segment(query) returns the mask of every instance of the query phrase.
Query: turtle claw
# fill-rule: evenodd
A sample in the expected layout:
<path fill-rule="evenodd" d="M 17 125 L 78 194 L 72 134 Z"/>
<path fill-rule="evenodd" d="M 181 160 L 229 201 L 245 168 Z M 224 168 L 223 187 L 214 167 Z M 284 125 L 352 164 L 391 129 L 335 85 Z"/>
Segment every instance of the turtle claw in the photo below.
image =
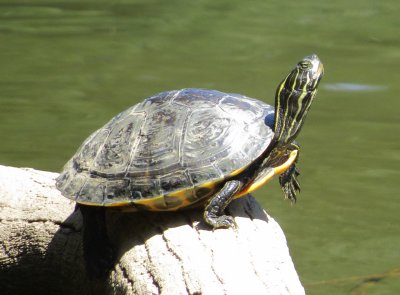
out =
<path fill-rule="evenodd" d="M 237 225 L 233 217 L 232 216 L 222 215 L 212 220 L 212 224 L 208 223 L 213 227 L 214 230 L 220 228 L 237 228 Z M 210 221 L 209 219 L 208 221 Z"/>
<path fill-rule="evenodd" d="M 293 202 L 296 202 L 297 197 L 296 197 L 298 192 L 300 192 L 300 184 L 297 178 L 298 177 L 300 173 L 298 169 L 295 164 L 294 164 L 289 167 L 289 169 L 284 172 L 280 175 L 279 180 L 281 187 L 285 195 L 285 197 Z"/>

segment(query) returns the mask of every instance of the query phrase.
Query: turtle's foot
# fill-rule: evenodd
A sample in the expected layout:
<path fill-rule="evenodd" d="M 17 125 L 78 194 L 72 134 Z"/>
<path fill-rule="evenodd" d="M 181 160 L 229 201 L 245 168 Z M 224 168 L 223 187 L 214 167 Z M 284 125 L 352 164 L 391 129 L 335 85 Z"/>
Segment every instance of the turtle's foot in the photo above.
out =
<path fill-rule="evenodd" d="M 213 216 L 213 214 L 207 214 L 207 212 L 205 212 L 204 217 L 205 222 L 209 225 L 214 229 L 223 228 L 236 228 L 237 226 L 235 221 L 233 217 L 231 216 L 224 215 L 218 216 Z"/>
<path fill-rule="evenodd" d="M 231 180 L 226 182 L 223 188 L 213 197 L 209 201 L 205 208 L 204 214 L 204 218 L 205 222 L 213 228 L 235 228 L 236 224 L 232 216 L 228 216 L 223 214 L 225 209 L 230 202 L 243 185 L 240 181 L 236 180 Z"/>
<path fill-rule="evenodd" d="M 295 164 L 294 164 L 289 167 L 289 169 L 284 172 L 280 175 L 279 180 L 281 187 L 285 195 L 285 197 L 293 202 L 296 202 L 296 196 L 299 191 L 300 193 L 300 184 L 298 181 L 297 177 L 298 177 L 300 173 L 298 169 Z"/>

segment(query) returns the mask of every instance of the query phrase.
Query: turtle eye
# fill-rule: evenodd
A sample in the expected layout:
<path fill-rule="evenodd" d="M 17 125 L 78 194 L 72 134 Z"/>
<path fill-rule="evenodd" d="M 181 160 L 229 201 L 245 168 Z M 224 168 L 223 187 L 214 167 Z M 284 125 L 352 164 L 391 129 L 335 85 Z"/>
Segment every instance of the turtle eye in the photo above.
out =
<path fill-rule="evenodd" d="M 307 60 L 302 60 L 304 61 L 299 62 L 299 64 L 298 64 L 301 69 L 304 70 L 308 70 L 312 68 L 312 64 L 311 62 Z"/>

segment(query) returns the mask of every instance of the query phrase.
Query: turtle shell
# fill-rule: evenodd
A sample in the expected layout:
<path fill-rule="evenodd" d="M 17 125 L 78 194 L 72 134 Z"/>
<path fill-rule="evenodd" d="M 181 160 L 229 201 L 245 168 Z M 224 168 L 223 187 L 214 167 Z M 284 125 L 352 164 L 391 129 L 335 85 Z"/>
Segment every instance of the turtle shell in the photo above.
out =
<path fill-rule="evenodd" d="M 82 204 L 105 206 L 131 206 L 136 208 L 150 210 L 174 210 L 192 205 L 210 197 L 223 185 L 225 179 L 237 174 L 247 168 L 268 146 L 274 134 L 272 128 L 274 108 L 258 100 L 236 94 L 229 94 L 213 90 L 195 89 L 185 89 L 174 91 L 164 92 L 148 98 L 119 114 L 85 140 L 77 152 L 66 164 L 56 183 L 63 195 Z"/>

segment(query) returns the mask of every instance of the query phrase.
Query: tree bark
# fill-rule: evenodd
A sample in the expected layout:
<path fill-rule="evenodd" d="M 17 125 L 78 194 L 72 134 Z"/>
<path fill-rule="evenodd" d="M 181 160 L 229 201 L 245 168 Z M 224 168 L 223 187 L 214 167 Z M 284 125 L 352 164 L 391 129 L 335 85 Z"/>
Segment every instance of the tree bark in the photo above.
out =
<path fill-rule="evenodd" d="M 106 218 L 108 235 L 117 252 L 117 260 L 109 276 L 101 282 L 90 280 L 86 274 L 82 252 L 82 217 L 73 202 L 63 197 L 55 187 L 56 173 L 0 166 L 0 294 L 172 294 L 305 294 L 293 265 L 283 232 L 274 219 L 269 216 L 250 195 L 231 202 L 227 210 L 235 219 L 238 228 L 212 230 L 203 223 L 201 210 L 197 210 L 163 213 L 142 212 L 138 213 L 125 213 L 107 209 Z"/>

